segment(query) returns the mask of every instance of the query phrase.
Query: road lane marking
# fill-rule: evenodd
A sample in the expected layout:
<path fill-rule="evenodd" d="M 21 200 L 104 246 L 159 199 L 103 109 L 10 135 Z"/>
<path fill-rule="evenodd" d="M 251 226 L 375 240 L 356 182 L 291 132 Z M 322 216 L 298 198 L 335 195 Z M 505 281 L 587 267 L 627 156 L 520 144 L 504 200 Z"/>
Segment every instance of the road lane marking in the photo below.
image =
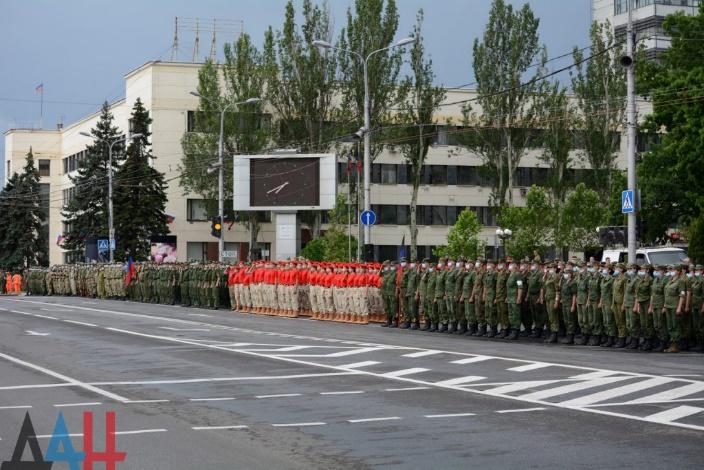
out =
<path fill-rule="evenodd" d="M 246 425 L 225 425 L 223 426 L 195 426 L 191 428 L 194 430 L 220 430 L 241 429 L 246 429 L 249 427 Z"/>
<path fill-rule="evenodd" d="M 300 427 L 319 426 L 326 425 L 326 423 L 324 422 L 305 422 L 303 423 L 282 423 L 272 424 L 273 427 Z"/>
<path fill-rule="evenodd" d="M 124 403 L 129 404 L 139 404 L 158 403 L 163 403 L 171 401 L 167 399 L 149 399 L 147 400 L 128 400 Z"/>
<path fill-rule="evenodd" d="M 683 405 L 672 409 L 667 410 L 644 417 L 644 420 L 659 423 L 668 423 L 685 417 L 704 412 L 704 408 Z"/>
<path fill-rule="evenodd" d="M 424 415 L 425 418 L 442 418 L 457 417 L 476 416 L 476 414 L 474 413 L 456 413 L 452 414 L 442 414 L 428 415 Z"/>
<path fill-rule="evenodd" d="M 403 418 L 396 416 L 392 417 L 382 417 L 374 418 L 356 419 L 346 420 L 350 423 L 361 423 L 370 422 L 385 421 L 396 420 L 400 420 Z"/>
<path fill-rule="evenodd" d="M 576 392 L 580 392 L 588 389 L 611 384 L 622 381 L 634 378 L 631 377 L 603 377 L 605 378 L 594 379 L 570 384 L 522 395 L 518 398 L 529 400 L 545 400 L 545 399 Z"/>
<path fill-rule="evenodd" d="M 664 402 L 674 400 L 693 394 L 704 391 L 704 382 L 700 383 L 690 384 L 677 388 L 650 395 L 633 400 L 628 403 L 632 404 L 640 404 L 652 402 Z"/>
<path fill-rule="evenodd" d="M 55 320 L 59 319 L 57 318 L 52 316 L 46 315 L 38 314 L 34 313 L 33 316 L 48 319 Z"/>
<path fill-rule="evenodd" d="M 202 317 L 212 317 L 212 315 L 197 313 L 188 313 L 187 315 L 191 316 Z"/>
<path fill-rule="evenodd" d="M 55 434 L 41 435 L 35 435 L 36 438 L 41 439 L 51 438 L 55 436 L 58 437 L 83 437 L 83 433 L 70 433 L 68 434 L 59 434 L 53 435 Z"/>
<path fill-rule="evenodd" d="M 471 357 L 452 361 L 450 361 L 450 363 L 455 364 L 461 364 L 461 365 L 473 363 L 481 362 L 492 359 L 494 357 L 478 355 L 480 356 Z"/>
<path fill-rule="evenodd" d="M 369 347 L 365 348 L 354 348 L 334 353 L 326 354 L 291 354 L 279 355 L 285 357 L 289 357 L 296 358 L 294 357 L 309 358 L 333 358 L 342 357 L 371 352 L 378 351 L 382 349 L 378 347 Z"/>
<path fill-rule="evenodd" d="M 0 410 L 20 409 L 29 409 L 33 407 L 30 405 L 16 405 L 14 406 L 0 406 Z"/>
<path fill-rule="evenodd" d="M 525 381 L 510 383 L 505 384 L 497 387 L 483 390 L 486 392 L 497 395 L 503 395 L 514 392 L 528 389 L 541 386 L 548 385 L 561 382 L 561 380 L 543 380 L 541 381 Z"/>
<path fill-rule="evenodd" d="M 97 325 L 91 323 L 78 321 L 66 319 L 63 319 L 64 322 L 69 323 L 85 326 L 92 327 L 97 327 Z"/>
<path fill-rule="evenodd" d="M 384 377 L 394 378 L 399 377 L 415 374 L 431 370 L 426 368 L 407 368 L 409 369 L 404 369 L 380 374 Z"/>
<path fill-rule="evenodd" d="M 33 336 L 49 336 L 50 334 L 51 333 L 45 332 L 38 332 L 31 330 L 26 330 L 26 335 Z"/>
<path fill-rule="evenodd" d="M 535 362 L 537 363 L 522 365 L 524 366 L 519 366 L 506 369 L 507 371 L 520 372 L 530 371 L 534 370 L 549 367 L 553 365 L 551 364 L 539 362 Z"/>
<path fill-rule="evenodd" d="M 360 362 L 348 364 L 340 366 L 339 365 L 340 368 L 349 369 L 355 369 L 368 366 L 380 364 L 380 362 L 376 361 L 362 361 L 364 362 Z"/>
<path fill-rule="evenodd" d="M 389 392 L 410 391 L 422 390 L 426 390 L 430 389 L 430 387 L 420 386 L 418 387 L 412 387 L 392 388 L 388 388 L 384 389 L 384 391 Z"/>
<path fill-rule="evenodd" d="M 255 396 L 255 398 L 260 399 L 272 398 L 293 397 L 297 397 L 303 395 L 300 393 L 292 393 L 288 394 L 281 394 L 263 395 L 259 395 Z"/>
<path fill-rule="evenodd" d="M 335 391 L 331 392 L 320 392 L 320 395 L 339 395 L 358 394 L 363 394 L 366 392 L 364 391 Z"/>
<path fill-rule="evenodd" d="M 421 351 L 413 353 L 407 354 L 402 355 L 402 357 L 416 358 L 434 355 L 443 353 L 441 352 L 443 351 L 433 350 L 427 350 L 425 351 Z"/>
<path fill-rule="evenodd" d="M 83 403 L 75 403 L 55 404 L 52 406 L 57 407 L 68 407 L 87 406 L 98 406 L 103 404 L 100 402 L 85 402 Z"/>
<path fill-rule="evenodd" d="M 612 371 L 597 371 L 595 372 L 581 374 L 569 377 L 569 379 L 574 380 L 588 380 L 602 378 L 610 376 L 616 375 L 616 372 Z"/>
<path fill-rule="evenodd" d="M 358 375 L 359 373 L 355 371 L 348 371 L 344 372 L 333 372 L 305 374 L 298 374 L 275 376 L 228 377 L 202 378 L 182 379 L 146 380 L 93 382 L 91 385 L 101 386 L 120 385 L 157 385 L 180 384 L 197 383 L 218 382 L 241 381 L 278 380 L 285 380 L 301 378 L 330 377 L 335 376 Z M 210 345 L 201 345 L 201 347 L 206 347 Z"/>
<path fill-rule="evenodd" d="M 535 407 L 533 408 L 515 409 L 499 410 L 495 412 L 501 414 L 512 413 L 518 413 L 525 412 L 540 411 L 544 410 L 547 408 L 539 407 Z"/>
<path fill-rule="evenodd" d="M 159 428 L 161 429 L 146 429 L 142 430 L 122 431 L 117 431 L 116 430 L 115 435 L 130 435 L 137 434 L 156 433 L 167 432 L 167 429 Z"/>
<path fill-rule="evenodd" d="M 593 404 L 636 392 L 671 382 L 676 379 L 664 377 L 657 377 L 638 382 L 584 396 L 562 402 L 560 403 L 565 406 L 576 406 L 576 407 Z"/>
<path fill-rule="evenodd" d="M 273 359 L 296 364 L 347 372 L 353 371 L 344 367 L 284 357 L 279 357 L 244 351 L 238 351 L 213 345 L 203 344 L 178 338 L 168 337 L 106 327 L 104 329 L 131 335 L 210 348 L 210 349 L 228 351 L 263 358 Z M 76 308 L 109 314 L 184 324 L 206 326 L 219 329 L 238 332 L 257 334 L 265 334 L 264 332 L 253 330 L 165 317 L 92 308 L 70 306 Z M 536 405 L 543 405 L 639 421 L 646 422 L 643 418 L 632 414 L 619 413 L 598 409 L 537 400 L 527 400 L 523 398 L 506 395 L 503 398 L 532 403 Z M 404 377 L 398 377 L 394 380 L 420 385 L 472 393 L 480 395 L 492 396 L 490 393 L 456 386 L 438 386 L 430 382 Z M 555 363 L 551 365 L 579 371 L 598 372 L 606 370 L 589 367 Z M 673 422 L 666 425 L 704 431 L 704 426 L 692 425 L 681 423 Z M 650 374 L 638 374 L 620 371 L 609 371 L 611 372 L 637 378 L 651 377 L 656 378 L 661 377 Z M 493 359 L 526 363 L 526 364 L 535 362 L 510 357 L 486 356 Z M 30 301 L 24 299 L 8 299 L 3 300 L 44 305 L 57 305 L 53 303 Z M 338 343 L 342 340 L 318 338 L 304 335 L 304 339 L 334 343 Z M 369 371 L 355 371 L 356 373 L 379 378 L 388 378 L 381 374 Z M 411 349 L 405 347 L 392 345 L 378 344 L 377 346 L 388 349 Z M 675 381 L 689 383 L 701 382 L 682 378 Z M 450 351 L 445 351 L 449 354 L 464 356 L 468 354 Z"/>
<path fill-rule="evenodd" d="M 189 400 L 193 402 L 200 402 L 219 401 L 229 401 L 237 399 L 234 397 L 217 397 L 215 398 L 190 398 Z"/>
<path fill-rule="evenodd" d="M 129 401 L 128 399 L 116 394 L 67 376 L 43 367 L 35 364 L 30 363 L 6 354 L 0 352 L 0 357 L 19 365 L 32 369 L 76 386 L 119 402 L 125 402 Z"/>
<path fill-rule="evenodd" d="M 157 328 L 166 330 L 175 331 L 192 332 L 196 331 L 203 332 L 209 332 L 210 330 L 211 329 L 203 328 L 183 328 L 167 327 L 162 326 Z"/>
<path fill-rule="evenodd" d="M 439 385 L 460 385 L 473 382 L 484 380 L 486 379 L 486 377 L 480 376 L 467 376 L 463 377 L 460 377 L 446 380 L 437 382 L 434 382 Z"/>
<path fill-rule="evenodd" d="M 4 386 L 0 387 L 0 391 L 5 390 L 12 390 L 31 389 L 63 387 L 70 387 L 75 386 L 75 384 L 69 383 L 57 383 L 53 384 L 34 384 L 26 385 Z"/>

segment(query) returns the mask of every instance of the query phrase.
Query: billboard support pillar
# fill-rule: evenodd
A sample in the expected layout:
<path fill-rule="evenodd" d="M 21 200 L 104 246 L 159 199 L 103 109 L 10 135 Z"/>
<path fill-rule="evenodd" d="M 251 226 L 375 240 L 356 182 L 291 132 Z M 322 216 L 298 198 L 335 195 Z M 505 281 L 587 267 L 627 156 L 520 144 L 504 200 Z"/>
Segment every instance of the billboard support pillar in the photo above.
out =
<path fill-rule="evenodd" d="M 283 212 L 274 212 L 276 232 L 275 255 L 274 259 L 278 261 L 280 260 L 295 259 L 300 249 L 300 227 L 296 211 L 287 211 Z"/>

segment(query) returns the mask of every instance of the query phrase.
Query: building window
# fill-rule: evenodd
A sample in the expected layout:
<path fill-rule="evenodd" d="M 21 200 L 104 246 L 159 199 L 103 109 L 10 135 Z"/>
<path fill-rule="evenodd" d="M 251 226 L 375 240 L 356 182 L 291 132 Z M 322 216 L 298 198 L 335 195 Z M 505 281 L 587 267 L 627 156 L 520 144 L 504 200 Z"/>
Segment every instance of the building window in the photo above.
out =
<path fill-rule="evenodd" d="M 447 225 L 447 206 L 432 206 L 432 225 Z"/>
<path fill-rule="evenodd" d="M 466 166 L 457 166 L 457 185 L 476 185 L 476 171 L 474 167 Z"/>
<path fill-rule="evenodd" d="M 394 205 L 381 205 L 380 218 L 380 224 L 397 225 L 397 207 Z"/>
<path fill-rule="evenodd" d="M 201 199 L 187 199 L 187 221 L 204 221 L 208 220 L 208 215 L 206 205 L 206 201 Z"/>
<path fill-rule="evenodd" d="M 399 164 L 398 166 L 397 164 L 396 180 L 397 184 L 408 184 L 409 182 L 408 177 L 409 169 L 409 165 L 403 164 Z"/>
<path fill-rule="evenodd" d="M 454 225 L 457 220 L 457 217 L 462 208 L 461 207 L 453 206 L 447 206 L 447 220 L 446 218 L 447 225 Z"/>
<path fill-rule="evenodd" d="M 397 221 L 398 225 L 406 225 L 410 223 L 410 206 L 406 205 L 397 205 Z"/>
<path fill-rule="evenodd" d="M 203 261 L 207 259 L 207 242 L 187 242 L 187 261 Z"/>
<path fill-rule="evenodd" d="M 431 165 L 430 170 L 430 184 L 437 185 L 444 185 L 448 184 L 447 177 L 447 166 L 441 165 Z"/>
<path fill-rule="evenodd" d="M 457 185 L 458 180 L 457 167 L 453 165 L 451 165 L 447 167 L 447 184 L 450 185 Z"/>
<path fill-rule="evenodd" d="M 39 176 L 42 177 L 46 177 L 50 176 L 50 160 L 48 159 L 39 159 L 38 162 L 38 168 Z"/>
<path fill-rule="evenodd" d="M 374 184 L 380 184 L 381 182 L 381 164 L 372 164 L 371 178 L 371 182 Z"/>
<path fill-rule="evenodd" d="M 381 164 L 381 184 L 396 184 L 396 165 L 390 164 Z"/>

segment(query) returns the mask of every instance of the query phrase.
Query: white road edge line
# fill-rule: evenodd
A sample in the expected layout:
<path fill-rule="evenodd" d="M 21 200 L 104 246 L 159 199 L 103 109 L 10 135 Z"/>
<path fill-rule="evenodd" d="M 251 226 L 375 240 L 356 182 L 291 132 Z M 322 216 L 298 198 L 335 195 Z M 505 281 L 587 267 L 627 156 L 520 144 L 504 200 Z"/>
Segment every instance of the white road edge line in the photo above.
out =
<path fill-rule="evenodd" d="M 543 407 L 535 407 L 533 408 L 516 409 L 500 410 L 499 410 L 495 412 L 501 414 L 512 413 L 528 412 L 537 411 L 541 411 L 547 409 Z"/>
<path fill-rule="evenodd" d="M 474 413 L 456 413 L 452 414 L 442 414 L 428 415 L 424 415 L 425 418 L 440 418 L 457 417 L 476 416 L 476 414 Z"/>
<path fill-rule="evenodd" d="M 30 405 L 16 405 L 14 406 L 0 406 L 0 410 L 20 409 L 30 409 L 33 407 Z"/>
<path fill-rule="evenodd" d="M 67 407 L 86 406 L 98 406 L 103 404 L 100 402 L 85 402 L 83 403 L 73 403 L 55 404 L 52 406 L 57 407 Z"/>
<path fill-rule="evenodd" d="M 272 398 L 293 397 L 297 397 L 303 395 L 300 393 L 292 393 L 288 394 L 283 394 L 263 395 L 259 395 L 255 396 L 255 398 L 260 399 Z"/>
<path fill-rule="evenodd" d="M 122 403 L 129 401 L 128 399 L 119 395 L 115 394 L 78 380 L 56 372 L 35 364 L 30 363 L 6 354 L 0 352 L 0 357 L 14 363 L 43 373 L 50 376 L 92 392 Z"/>
<path fill-rule="evenodd" d="M 218 401 L 229 401 L 237 399 L 233 397 L 219 397 L 217 398 L 194 398 L 188 399 L 192 402 L 199 402 Z"/>
<path fill-rule="evenodd" d="M 364 391 L 335 391 L 331 392 L 320 392 L 320 395 L 339 395 L 358 394 L 363 394 L 366 392 Z"/>
<path fill-rule="evenodd" d="M 357 419 L 353 419 L 347 421 L 350 423 L 359 423 L 370 422 L 383 421 L 396 420 L 400 420 L 403 418 L 396 416 L 392 417 L 385 417 L 373 418 Z"/>
<path fill-rule="evenodd" d="M 97 325 L 91 323 L 78 321 L 66 319 L 61 320 L 68 323 L 76 324 L 84 326 L 93 327 L 97 327 Z"/>
<path fill-rule="evenodd" d="M 246 425 L 225 425 L 223 426 L 195 426 L 191 428 L 194 430 L 219 430 L 240 429 L 246 429 L 249 427 Z"/>
<path fill-rule="evenodd" d="M 139 434 L 152 433 L 167 432 L 167 429 L 160 428 L 158 429 L 146 429 L 142 430 L 124 431 L 117 431 L 113 434 L 118 435 L 128 435 Z"/>
<path fill-rule="evenodd" d="M 326 423 L 324 422 L 307 422 L 303 423 L 284 423 L 272 424 L 273 427 L 300 427 L 315 426 L 319 426 L 326 425 Z"/>
<path fill-rule="evenodd" d="M 128 404 L 137 404 L 156 403 L 163 403 L 171 401 L 167 399 L 150 399 L 148 400 L 128 400 L 123 403 Z"/>
<path fill-rule="evenodd" d="M 387 388 L 383 391 L 390 392 L 407 391 L 426 390 L 430 389 L 432 387 L 419 386 L 421 387 L 412 387 L 392 388 Z"/>

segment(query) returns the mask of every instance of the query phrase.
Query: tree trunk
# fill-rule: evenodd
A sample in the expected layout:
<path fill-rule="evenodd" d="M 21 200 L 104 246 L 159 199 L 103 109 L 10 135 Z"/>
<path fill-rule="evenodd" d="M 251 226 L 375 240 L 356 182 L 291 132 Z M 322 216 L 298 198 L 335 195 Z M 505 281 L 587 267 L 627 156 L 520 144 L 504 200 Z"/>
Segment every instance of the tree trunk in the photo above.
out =
<path fill-rule="evenodd" d="M 508 198 L 508 205 L 513 207 L 513 196 L 512 191 L 513 187 L 513 183 L 512 179 L 513 175 L 512 149 L 512 145 L 511 134 L 510 129 L 508 129 L 507 136 L 507 162 L 508 168 L 507 184 Z"/>
<path fill-rule="evenodd" d="M 260 229 L 260 225 L 256 215 L 252 214 L 249 219 L 247 224 L 249 233 L 250 234 L 249 245 L 248 261 L 252 261 L 251 257 L 252 253 L 256 246 L 257 242 L 258 234 Z"/>

